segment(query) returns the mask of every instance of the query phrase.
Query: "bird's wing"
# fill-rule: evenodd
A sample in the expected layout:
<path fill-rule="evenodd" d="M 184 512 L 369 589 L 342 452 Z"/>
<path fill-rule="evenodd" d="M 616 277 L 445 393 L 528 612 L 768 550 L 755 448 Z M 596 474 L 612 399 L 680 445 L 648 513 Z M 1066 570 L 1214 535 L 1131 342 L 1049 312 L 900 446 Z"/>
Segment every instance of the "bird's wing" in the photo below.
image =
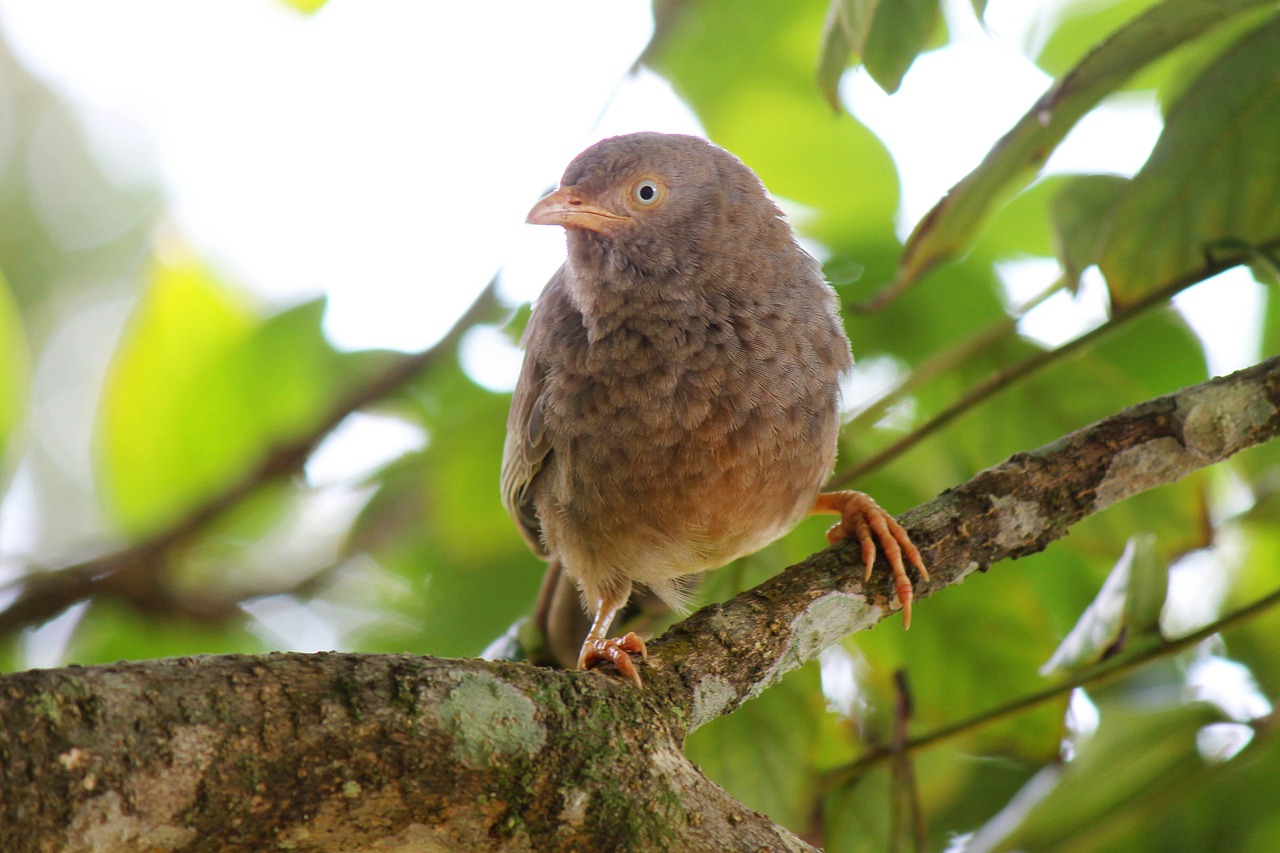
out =
<path fill-rule="evenodd" d="M 541 556 L 549 556 L 541 539 L 541 528 L 533 498 L 533 485 L 543 468 L 551 451 L 550 437 L 547 433 L 544 414 L 546 365 L 541 357 L 546 335 L 545 319 L 550 303 L 560 297 L 564 272 L 563 266 L 551 279 L 532 314 L 524 336 L 525 355 L 519 378 L 515 388 L 508 420 L 501 475 L 501 488 L 503 504 L 533 550 Z"/>

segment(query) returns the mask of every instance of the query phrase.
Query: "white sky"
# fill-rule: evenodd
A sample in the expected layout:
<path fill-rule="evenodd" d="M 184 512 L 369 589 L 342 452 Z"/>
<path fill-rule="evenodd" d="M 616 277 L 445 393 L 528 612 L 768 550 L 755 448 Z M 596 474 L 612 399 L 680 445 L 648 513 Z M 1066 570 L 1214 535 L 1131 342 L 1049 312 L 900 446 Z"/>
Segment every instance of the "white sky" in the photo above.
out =
<path fill-rule="evenodd" d="M 116 0 L 4 0 L 0 13 L 22 59 L 70 98 L 87 118 L 98 156 L 121 183 L 158 171 L 168 191 L 178 234 L 267 298 L 287 303 L 324 291 L 331 297 L 326 330 L 339 346 L 417 349 L 433 341 L 506 260 L 508 289 L 521 299 L 534 295 L 558 262 L 563 238 L 553 229 L 524 228 L 523 214 L 577 151 L 597 138 L 638 128 L 698 132 L 696 121 L 657 76 L 623 77 L 652 32 L 647 0 L 435 4 L 406 0 L 333 0 L 316 16 L 303 17 L 270 0 Z M 905 167 L 903 232 L 987 149 L 1049 82 L 1010 46 L 1032 39 L 1027 4 L 992 3 L 987 23 L 1006 40 L 994 44 L 968 13 L 951 15 L 967 42 L 919 59 L 898 97 L 887 98 L 862 73 L 849 76 L 844 92 Z M 1131 132 L 1107 137 L 1105 167 L 1129 172 L 1142 162 L 1159 125 L 1151 113 L 1133 118 Z"/>

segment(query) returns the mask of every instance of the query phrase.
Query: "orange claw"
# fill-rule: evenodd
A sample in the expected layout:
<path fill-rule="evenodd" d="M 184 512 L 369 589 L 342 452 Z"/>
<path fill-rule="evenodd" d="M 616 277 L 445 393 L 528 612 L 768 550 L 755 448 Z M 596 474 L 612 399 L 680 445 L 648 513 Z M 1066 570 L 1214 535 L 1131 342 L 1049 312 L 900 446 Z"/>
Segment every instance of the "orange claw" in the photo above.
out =
<path fill-rule="evenodd" d="M 871 580 L 878 542 L 893 570 L 895 592 L 903 610 L 904 631 L 910 627 L 913 597 L 913 588 L 903 560 L 904 555 L 927 582 L 929 576 L 920 554 L 904 528 L 869 496 L 858 491 L 840 491 L 820 494 L 816 499 L 812 513 L 839 514 L 842 520 L 827 531 L 827 537 L 831 544 L 854 535 L 859 540 L 866 572 L 865 580 Z"/>
<path fill-rule="evenodd" d="M 647 662 L 647 649 L 643 640 L 635 632 L 630 632 L 619 638 L 598 638 L 588 637 L 580 653 L 579 668 L 583 670 L 590 670 L 603 661 L 608 661 L 614 664 L 620 674 L 630 678 L 638 689 L 643 687 L 641 678 L 630 655 L 638 653 Z"/>

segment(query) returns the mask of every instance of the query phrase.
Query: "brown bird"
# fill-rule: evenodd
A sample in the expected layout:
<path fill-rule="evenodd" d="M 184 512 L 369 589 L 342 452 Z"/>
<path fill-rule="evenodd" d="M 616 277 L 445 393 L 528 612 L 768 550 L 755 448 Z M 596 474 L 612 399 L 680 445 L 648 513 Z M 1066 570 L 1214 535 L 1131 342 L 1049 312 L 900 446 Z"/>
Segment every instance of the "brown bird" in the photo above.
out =
<path fill-rule="evenodd" d="M 842 515 L 827 538 L 858 537 L 869 580 L 878 542 L 893 568 L 896 591 L 909 626 L 912 592 L 903 556 L 927 579 L 922 559 L 903 528 L 866 494 L 848 491 L 818 494 L 836 456 L 841 375 L 853 365 L 835 293 L 824 281 L 818 262 L 797 245 L 792 231 L 754 173 L 731 153 L 693 136 L 640 133 L 603 140 L 572 160 L 559 188 L 532 207 L 527 222 L 565 227 L 569 255 L 535 305 L 523 340 L 526 352 L 510 410 L 501 479 L 503 502 L 532 548 L 575 582 L 593 621 L 576 663 L 585 670 L 607 659 L 640 686 L 631 653 L 648 656 L 637 634 L 609 640 L 606 632 L 638 582 L 677 610 L 685 603 L 681 579 L 722 565 L 771 543 L 812 512 Z"/>

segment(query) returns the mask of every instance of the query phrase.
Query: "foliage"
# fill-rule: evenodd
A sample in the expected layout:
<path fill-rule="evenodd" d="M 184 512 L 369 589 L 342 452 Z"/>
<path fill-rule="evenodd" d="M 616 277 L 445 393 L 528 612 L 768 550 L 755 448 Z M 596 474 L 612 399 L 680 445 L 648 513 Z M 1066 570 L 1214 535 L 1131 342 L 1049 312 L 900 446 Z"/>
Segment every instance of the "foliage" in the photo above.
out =
<path fill-rule="evenodd" d="M 892 228 L 900 188 L 888 148 L 843 108 L 838 85 L 855 60 L 892 93 L 920 52 L 947 41 L 937 3 L 707 1 L 665 5 L 644 61 L 670 81 L 715 141 L 740 155 L 776 194 L 807 209 L 799 224 L 840 289 L 861 378 L 895 377 L 879 398 L 860 401 L 842 438 L 841 465 L 874 460 L 855 482 L 893 510 L 905 509 L 993 464 L 1131 404 L 1205 378 L 1205 346 L 1169 301 L 1188 287 L 1223 288 L 1219 273 L 1241 264 L 1273 284 L 1280 245 L 1280 12 L 1259 1 L 1172 0 L 1069 5 L 1034 59 L 1058 81 L 901 243 Z M 278 310 L 256 303 L 215 267 L 154 242 L 149 218 L 90 248 L 65 246 L 48 234 L 18 172 L 0 172 L 0 354 L 0 484 L 40 520 L 32 554 L 0 553 L 33 573 L 54 569 L 90 543 L 106 554 L 163 542 L 85 606 L 9 623 L 2 664 L 12 670 L 49 656 L 35 645 L 70 630 L 63 658 L 84 664 L 175 654 L 249 651 L 298 642 L 274 630 L 269 613 L 287 611 L 343 649 L 477 656 L 532 609 L 542 568 L 504 516 L 495 486 L 508 399 L 472 382 L 451 352 L 363 407 L 421 430 L 425 444 L 338 488 L 288 464 L 270 465 L 281 445 L 308 439 L 342 400 L 396 360 L 387 353 L 339 353 L 323 338 L 321 302 Z M 1280 614 L 1272 610 L 1186 649 L 1168 642 L 1280 587 L 1280 447 L 1262 446 L 1213 471 L 1119 504 L 1080 525 L 1068 539 L 919 604 L 909 634 L 893 624 L 851 639 L 755 702 L 695 733 L 687 748 L 709 775 L 744 802 L 834 851 L 899 849 L 917 833 L 935 850 L 966 834 L 970 849 L 1268 849 L 1276 844 L 1280 810 L 1269 789 L 1280 758 L 1269 697 L 1280 695 Z M 1040 167 L 1083 116 L 1121 90 L 1160 99 L 1167 121 L 1148 163 L 1132 178 L 1103 174 L 1042 177 Z M 1109 317 L 1100 328 L 1054 350 L 1018 332 L 1024 318 L 1069 304 L 1082 276 L 1105 282 Z M 808 521 L 781 542 L 707 578 L 701 600 L 723 599 L 819 547 L 821 526 Z M 1017 305 L 1001 285 L 997 265 L 1029 258 L 1053 258 L 1061 274 L 1041 303 Z M 53 97 L 30 77 L 0 77 L 18 98 L 17 124 L 29 139 Z M 80 329 L 101 323 L 86 361 L 110 351 L 108 370 L 51 372 Z M 1266 355 L 1280 351 L 1280 306 L 1270 297 L 1263 316 L 1237 316 L 1240 327 L 1260 331 Z M 965 722 L 1072 679 L 1085 682 L 978 725 Z M 95 477 L 66 471 L 64 443 L 80 438 Z M 894 754 L 891 743 L 953 726 L 954 735 Z M 128 282 L 128 320 L 85 307 L 119 302 L 121 280 Z M 98 400 L 92 429 L 71 429 L 51 413 L 83 415 Z M 1203 675 L 1226 666 L 1240 678 L 1228 695 Z M 212 511 L 210 505 L 257 469 L 262 480 Z M 62 145 L 83 155 L 84 132 L 66 122 Z M 332 491 L 342 491 L 344 512 L 318 510 Z M 1145 656 L 1094 681 L 1098 667 Z M 137 206 L 123 189 L 111 204 Z"/>

